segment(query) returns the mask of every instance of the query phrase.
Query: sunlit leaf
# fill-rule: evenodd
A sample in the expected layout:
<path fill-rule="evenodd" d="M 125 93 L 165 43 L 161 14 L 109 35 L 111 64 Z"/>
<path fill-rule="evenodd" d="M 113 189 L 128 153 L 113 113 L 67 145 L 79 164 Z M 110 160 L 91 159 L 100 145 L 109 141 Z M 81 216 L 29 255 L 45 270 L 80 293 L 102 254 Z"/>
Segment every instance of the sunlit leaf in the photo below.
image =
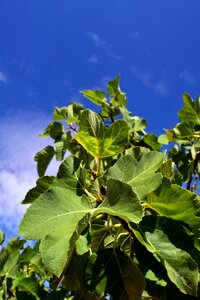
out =
<path fill-rule="evenodd" d="M 65 188 L 55 187 L 43 194 L 29 207 L 19 227 L 19 233 L 29 239 L 36 239 L 41 240 L 40 250 L 45 263 L 52 272 L 59 276 L 63 269 L 67 261 L 69 248 L 70 244 L 70 240 L 76 231 L 80 233 L 77 227 L 79 223 L 92 209 L 86 197 L 80 198 L 73 191 Z M 86 224 L 80 228 L 83 230 L 84 226 L 87 226 L 87 222 Z M 74 238 L 74 245 L 76 241 Z"/>
<path fill-rule="evenodd" d="M 98 105 L 101 106 L 105 105 L 107 99 L 106 98 L 106 94 L 104 92 L 97 90 L 82 90 L 81 92 L 85 97 L 93 102 Z"/>
<path fill-rule="evenodd" d="M 134 157 L 130 155 L 126 155 L 118 160 L 114 166 L 109 169 L 108 174 L 108 178 L 114 178 L 129 184 L 132 188 L 138 195 L 141 200 L 148 194 L 155 189 L 160 185 L 162 181 L 162 177 L 160 173 L 155 173 L 161 165 L 163 161 L 164 153 L 154 152 L 153 151 L 148 153 L 144 153 L 138 162 Z"/>
<path fill-rule="evenodd" d="M 179 109 L 178 115 L 180 119 L 181 122 L 190 121 L 200 124 L 200 97 L 198 97 L 196 101 L 193 101 L 193 100 L 190 95 L 189 95 L 185 93 L 183 96 L 184 106 L 180 111 Z"/>
<path fill-rule="evenodd" d="M 91 155 L 97 158 L 102 158 L 112 156 L 122 151 L 127 143 L 128 133 L 128 126 L 125 121 L 120 120 L 115 122 L 108 128 L 106 128 L 100 116 L 89 110 L 85 110 L 82 114 L 79 130 L 75 138 Z"/>
<path fill-rule="evenodd" d="M 97 209 L 98 213 L 100 211 L 107 213 L 111 215 L 120 217 L 121 218 L 126 221 L 131 221 L 135 223 L 136 223 L 140 222 L 143 216 L 143 210 L 138 197 L 136 193 L 134 193 L 130 185 L 127 184 L 115 179 L 110 179 L 107 183 L 107 193 L 106 198 L 103 202 Z"/>

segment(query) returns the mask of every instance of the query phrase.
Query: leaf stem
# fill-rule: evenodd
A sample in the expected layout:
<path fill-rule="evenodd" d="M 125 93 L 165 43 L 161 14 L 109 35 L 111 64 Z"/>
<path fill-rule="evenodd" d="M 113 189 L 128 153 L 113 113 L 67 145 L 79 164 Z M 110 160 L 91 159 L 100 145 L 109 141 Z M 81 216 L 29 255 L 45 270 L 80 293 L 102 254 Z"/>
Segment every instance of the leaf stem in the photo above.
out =
<path fill-rule="evenodd" d="M 96 176 L 99 177 L 100 175 L 100 167 L 101 163 L 100 158 L 97 158 L 97 172 Z"/>
<path fill-rule="evenodd" d="M 93 204 L 93 202 L 96 202 L 96 197 L 91 194 L 86 188 L 83 188 L 84 191 L 91 200 Z"/>

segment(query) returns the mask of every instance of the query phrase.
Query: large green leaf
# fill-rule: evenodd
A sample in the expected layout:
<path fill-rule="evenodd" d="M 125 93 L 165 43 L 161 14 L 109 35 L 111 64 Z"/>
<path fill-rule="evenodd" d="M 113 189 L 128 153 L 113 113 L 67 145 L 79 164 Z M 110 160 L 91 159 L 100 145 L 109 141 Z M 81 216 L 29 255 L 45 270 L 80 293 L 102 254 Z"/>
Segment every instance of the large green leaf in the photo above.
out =
<path fill-rule="evenodd" d="M 98 212 L 101 211 L 109 214 L 115 216 L 117 216 L 126 221 L 131 221 L 135 223 L 139 223 L 141 220 L 143 216 L 143 210 L 138 197 L 136 193 L 134 193 L 130 185 L 127 184 L 115 179 L 110 179 L 107 183 L 107 194 L 105 199 L 103 202 L 97 209 Z"/>
<path fill-rule="evenodd" d="M 78 132 L 75 138 L 91 155 L 97 158 L 102 158 L 112 156 L 122 151 L 127 143 L 128 133 L 128 126 L 125 121 L 119 120 L 115 122 L 108 128 L 106 128 L 100 116 L 93 112 L 89 110 L 85 110 L 82 114 L 80 123 L 80 127 Z"/>
<path fill-rule="evenodd" d="M 148 194 L 157 188 L 161 183 L 162 179 L 162 175 L 159 173 L 155 173 L 162 164 L 164 156 L 163 153 L 156 152 L 152 152 L 144 153 L 139 161 L 134 158 L 134 157 L 130 155 L 126 155 L 119 159 L 114 166 L 109 169 L 108 174 L 108 178 L 114 178 L 129 184 L 132 188 L 138 195 L 141 200 Z"/>
<path fill-rule="evenodd" d="M 184 102 L 184 106 L 180 111 L 179 109 L 178 115 L 180 119 L 181 122 L 191 121 L 196 123 L 200 124 L 200 97 L 198 97 L 196 101 L 192 101 L 194 100 L 188 94 L 184 94 L 183 97 Z"/>
<path fill-rule="evenodd" d="M 51 271 L 57 275 L 60 275 L 68 259 L 68 254 L 70 246 L 70 241 L 75 232 L 79 233 L 87 224 L 83 222 L 79 228 L 78 224 L 88 213 L 92 212 L 92 208 L 86 197 L 80 198 L 71 190 L 60 187 L 53 187 L 39 197 L 28 209 L 19 227 L 19 234 L 29 239 L 37 240 L 42 240 L 40 246 L 41 254 L 45 263 Z M 78 238 L 78 234 L 76 238 L 74 238 L 72 248 Z"/>
<path fill-rule="evenodd" d="M 173 244 L 168 236 L 165 232 L 164 226 L 165 226 L 166 219 L 162 217 L 146 216 L 140 224 L 140 228 L 143 233 L 146 240 L 155 250 L 154 251 L 160 258 L 166 269 L 168 275 L 170 279 L 183 293 L 196 296 L 197 295 L 198 281 L 199 276 L 198 267 L 197 263 L 191 258 L 190 254 L 178 248 Z"/>
<path fill-rule="evenodd" d="M 151 194 L 147 198 L 147 205 L 154 210 L 160 215 L 172 218 L 172 219 L 182 221 L 188 224 L 193 231 L 200 237 L 199 229 L 200 223 L 200 202 L 199 197 L 195 194 L 175 184 L 171 184 L 169 180 L 164 180 L 161 188 L 157 191 Z"/>
<path fill-rule="evenodd" d="M 19 234 L 29 239 L 36 239 L 41 240 L 40 248 L 42 257 L 45 263 L 51 271 L 57 275 L 61 273 L 68 259 L 70 248 L 73 248 L 81 232 L 87 225 L 89 214 L 97 215 L 100 213 L 106 213 L 123 218 L 126 222 L 130 220 L 137 223 L 142 219 L 143 213 L 142 208 L 136 195 L 128 185 L 112 179 L 108 183 L 108 195 L 106 200 L 97 209 L 93 209 L 90 203 L 86 197 L 79 198 L 74 191 L 66 188 L 58 187 L 53 187 L 42 194 L 33 202 L 32 206 L 28 208 L 19 228 Z"/>

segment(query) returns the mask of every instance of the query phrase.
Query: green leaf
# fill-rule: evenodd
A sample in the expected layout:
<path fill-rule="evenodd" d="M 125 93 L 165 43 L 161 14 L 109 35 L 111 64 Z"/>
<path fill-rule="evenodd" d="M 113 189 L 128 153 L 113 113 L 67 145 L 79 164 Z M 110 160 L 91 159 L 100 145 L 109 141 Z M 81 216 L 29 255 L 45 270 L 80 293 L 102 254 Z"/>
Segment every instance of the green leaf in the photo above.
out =
<path fill-rule="evenodd" d="M 66 187 L 77 191 L 79 192 L 81 189 L 83 192 L 84 187 L 86 174 L 86 170 L 81 168 L 80 166 L 81 162 L 79 159 L 74 156 L 71 155 L 67 157 L 60 166 L 58 172 L 57 177 L 61 183 L 62 184 L 66 185 Z M 58 184 L 58 182 L 55 183 Z"/>
<path fill-rule="evenodd" d="M 85 90 L 81 91 L 81 92 L 86 98 L 90 100 L 96 104 L 100 106 L 104 106 L 106 102 L 107 98 L 106 100 L 106 94 L 104 92 L 97 90 Z"/>
<path fill-rule="evenodd" d="M 0 245 L 4 242 L 5 238 L 5 234 L 1 229 L 0 231 Z"/>
<path fill-rule="evenodd" d="M 131 116 L 131 111 L 130 113 L 126 107 L 121 107 L 119 108 L 124 120 L 126 121 L 130 128 L 138 132 L 144 133 L 144 130 L 147 126 L 147 124 L 145 120 L 140 118 L 137 116 Z"/>
<path fill-rule="evenodd" d="M 195 124 L 191 121 L 185 121 L 187 122 L 180 123 L 175 126 L 172 130 L 167 130 L 166 128 L 166 135 L 169 141 L 170 142 L 177 141 L 180 143 L 191 141 L 193 140 L 195 136 L 193 135 L 195 134 L 194 130 L 194 126 Z"/>
<path fill-rule="evenodd" d="M 34 201 L 42 194 L 52 186 L 53 180 L 56 178 L 53 176 L 42 176 L 44 177 L 40 177 L 36 182 L 36 187 L 33 188 L 29 190 L 25 197 L 25 198 L 22 202 L 22 204 L 28 204 L 33 202 Z"/>
<path fill-rule="evenodd" d="M 107 213 L 114 216 L 117 216 L 126 221 L 131 221 L 135 223 L 139 223 L 141 220 L 143 216 L 143 210 L 138 197 L 133 191 L 131 187 L 127 184 L 115 179 L 110 179 L 107 183 L 107 194 L 105 199 L 102 203 L 96 210 L 98 212 L 102 212 Z"/>
<path fill-rule="evenodd" d="M 13 282 L 13 287 L 17 287 L 17 290 L 21 291 L 25 291 L 34 296 L 35 296 L 35 299 L 40 300 L 40 299 L 37 294 L 38 294 L 38 284 L 37 282 L 33 280 L 34 279 L 29 277 L 25 277 L 22 275 L 20 276 L 18 276 Z"/>
<path fill-rule="evenodd" d="M 171 184 L 169 180 L 165 179 L 159 190 L 153 193 L 148 196 L 146 205 L 147 205 L 152 209 L 156 211 L 160 215 L 172 218 L 172 219 L 182 221 L 188 224 L 193 231 L 200 237 L 199 229 L 200 219 L 200 204 L 199 197 L 195 194 L 175 184 Z"/>
<path fill-rule="evenodd" d="M 127 104 L 126 94 L 121 91 L 119 84 L 120 77 L 119 75 L 115 77 L 114 80 L 109 81 L 108 84 L 108 92 L 110 96 L 112 96 L 114 97 L 110 99 L 111 104 L 115 107 L 117 107 L 126 106 Z"/>
<path fill-rule="evenodd" d="M 106 128 L 100 116 L 93 112 L 89 110 L 84 110 L 81 117 L 80 127 L 78 132 L 75 138 L 91 155 L 97 158 L 102 158 L 112 156 L 116 154 L 121 152 L 124 148 L 127 142 L 128 134 L 128 126 L 125 121 L 120 120 L 115 122 L 108 128 Z"/>
<path fill-rule="evenodd" d="M 40 196 L 28 209 L 19 227 L 19 234 L 29 239 L 37 240 L 41 240 L 40 249 L 42 257 L 44 260 L 46 266 L 55 274 L 59 276 L 65 266 L 68 259 L 68 253 L 70 245 L 70 241 L 74 233 L 77 232 L 77 236 L 73 240 L 72 246 L 74 246 L 77 238 L 85 226 L 87 226 L 87 222 L 84 218 L 87 214 L 92 212 L 92 208 L 86 197 L 79 198 L 72 190 L 59 187 L 53 187 Z M 83 221 L 80 227 L 80 233 L 78 224 L 83 218 Z"/>
<path fill-rule="evenodd" d="M 182 293 L 197 296 L 198 280 L 199 276 L 197 263 L 191 258 L 190 254 L 178 248 L 172 244 L 169 238 L 163 231 L 163 226 L 166 220 L 161 217 L 148 216 L 143 219 L 144 220 L 140 223 L 140 227 L 144 235 L 146 240 L 151 246 L 155 248 L 156 255 L 159 256 L 167 271 L 167 273 L 171 281 L 179 288 Z"/>
<path fill-rule="evenodd" d="M 189 94 L 185 94 L 183 95 L 184 105 L 184 109 L 183 107 L 180 111 L 179 109 L 178 115 L 180 119 L 181 122 L 191 121 L 195 123 L 200 124 L 200 97 L 198 97 L 196 101 L 193 101 L 193 100 Z"/>
<path fill-rule="evenodd" d="M 165 145 L 168 145 L 169 143 L 169 141 L 166 134 L 163 134 L 159 136 L 158 139 L 158 143 Z"/>
<path fill-rule="evenodd" d="M 161 165 L 164 157 L 164 153 L 155 152 L 151 151 L 152 152 L 144 153 L 138 162 L 134 157 L 130 155 L 126 155 L 121 158 L 116 162 L 114 166 L 109 169 L 108 174 L 108 178 L 113 178 L 129 184 L 132 188 L 138 195 L 140 199 L 144 199 L 144 197 L 157 188 L 161 184 L 162 180 L 162 175 L 159 173 L 155 173 Z"/>
<path fill-rule="evenodd" d="M 100 219 L 99 221 L 97 218 L 93 224 L 92 222 L 91 229 L 92 243 L 91 248 L 94 253 L 95 251 L 95 253 L 104 248 L 104 242 L 106 238 L 106 237 L 110 236 L 110 228 L 109 226 L 105 226 L 105 222 L 104 221 Z"/>
<path fill-rule="evenodd" d="M 158 142 L 158 137 L 156 135 L 152 134 L 148 134 L 143 137 L 143 141 L 149 146 L 150 146 L 153 151 L 159 151 L 162 145 Z"/>
<path fill-rule="evenodd" d="M 67 108 L 66 106 L 64 107 L 60 107 L 62 108 L 56 107 L 54 108 L 53 119 L 53 120 L 57 121 L 61 121 L 66 119 L 67 117 Z"/>
<path fill-rule="evenodd" d="M 47 168 L 53 157 L 55 153 L 54 148 L 51 146 L 47 146 L 42 150 L 38 152 L 37 153 L 34 158 L 34 159 L 37 163 L 37 170 L 40 177 L 42 177 L 44 175 Z"/>
<path fill-rule="evenodd" d="M 109 81 L 107 86 L 108 90 L 108 92 L 110 95 L 111 96 L 115 96 L 116 94 L 121 92 L 121 90 L 119 86 L 120 75 L 117 75 L 113 80 Z"/>
<path fill-rule="evenodd" d="M 100 278 L 101 271 L 102 265 L 105 269 L 105 274 L 107 278 L 106 287 L 106 292 L 110 294 L 113 299 L 126 300 L 141 300 L 141 296 L 145 287 L 145 280 L 143 275 L 135 263 L 128 258 L 122 251 L 118 250 L 113 251 L 113 249 L 107 249 L 100 252 L 96 260 L 94 267 L 94 271 L 92 283 L 92 287 L 96 285 Z"/>

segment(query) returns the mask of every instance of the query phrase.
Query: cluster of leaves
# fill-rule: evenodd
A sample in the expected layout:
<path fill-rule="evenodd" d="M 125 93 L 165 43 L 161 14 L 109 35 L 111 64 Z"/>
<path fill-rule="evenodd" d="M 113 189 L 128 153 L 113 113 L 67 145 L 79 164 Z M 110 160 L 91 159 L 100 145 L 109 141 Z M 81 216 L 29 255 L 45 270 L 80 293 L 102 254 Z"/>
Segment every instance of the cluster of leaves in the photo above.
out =
<path fill-rule="evenodd" d="M 34 248 L 23 246 L 23 241 L 17 240 L 11 241 L 15 246 L 8 246 L 0 252 L 0 275 L 3 299 L 10 299 L 7 294 L 26 293 L 34 299 L 121 299 L 125 300 L 156 299 L 194 299 L 199 296 L 200 238 L 200 198 L 196 193 L 200 171 L 199 159 L 200 151 L 200 99 L 193 101 L 189 95 L 184 95 L 184 108 L 179 111 L 180 123 L 160 137 L 146 133 L 146 121 L 136 116 L 133 117 L 126 107 L 127 103 L 126 94 L 119 88 L 119 76 L 108 83 L 108 94 L 97 90 L 84 90 L 81 94 L 101 108 L 98 114 L 86 108 L 79 103 L 74 102 L 66 107 L 55 108 L 52 121 L 41 136 L 50 136 L 54 141 L 54 146 L 48 146 L 35 155 L 39 177 L 35 187 L 28 192 L 22 203 L 30 205 L 19 227 L 19 234 L 29 240 L 38 240 Z M 45 176 L 46 169 L 54 156 L 62 161 L 56 176 Z M 168 153 L 159 151 L 162 146 L 171 142 L 174 146 Z"/>

